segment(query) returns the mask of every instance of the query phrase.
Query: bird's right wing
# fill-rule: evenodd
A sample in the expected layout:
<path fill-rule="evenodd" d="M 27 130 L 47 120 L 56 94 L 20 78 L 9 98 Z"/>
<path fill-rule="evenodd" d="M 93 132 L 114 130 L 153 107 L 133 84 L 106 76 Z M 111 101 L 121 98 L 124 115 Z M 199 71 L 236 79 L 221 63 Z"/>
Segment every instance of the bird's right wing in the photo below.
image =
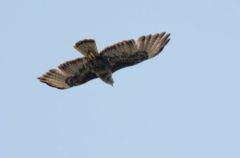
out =
<path fill-rule="evenodd" d="M 87 60 L 84 58 L 77 58 L 77 59 L 69 61 L 66 62 L 58 66 L 58 69 L 51 69 L 46 73 L 40 77 L 38 78 L 41 82 L 45 83 L 50 86 L 60 89 L 65 89 L 82 84 L 92 79 L 97 78 L 97 76 L 89 70 L 89 65 L 88 60 Z"/>
<path fill-rule="evenodd" d="M 100 53 L 101 56 L 109 61 L 110 64 L 113 72 L 114 72 L 122 68 L 134 65 L 148 59 L 153 57 L 160 53 L 169 41 L 171 39 L 169 38 L 170 34 L 165 34 L 167 33 L 163 32 L 162 33 L 140 37 L 136 42 L 133 40 L 129 40 L 118 43 L 106 48 L 102 51 Z"/>

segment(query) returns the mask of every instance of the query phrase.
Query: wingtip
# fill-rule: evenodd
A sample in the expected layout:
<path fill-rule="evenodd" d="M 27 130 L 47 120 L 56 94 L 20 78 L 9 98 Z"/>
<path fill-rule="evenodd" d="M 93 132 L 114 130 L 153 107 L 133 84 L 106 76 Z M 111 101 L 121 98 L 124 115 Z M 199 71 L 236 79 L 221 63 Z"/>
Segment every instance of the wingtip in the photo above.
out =
<path fill-rule="evenodd" d="M 50 71 L 50 69 L 48 72 L 39 77 L 36 78 L 42 83 L 46 84 L 51 87 L 53 87 L 59 89 L 66 89 L 70 87 L 68 86 L 63 83 L 65 81 L 59 81 L 58 79 L 52 78 L 53 77 L 49 75 Z"/>
<path fill-rule="evenodd" d="M 38 80 L 42 82 L 43 78 L 42 75 L 41 77 L 37 77 Z"/>
<path fill-rule="evenodd" d="M 167 38 L 171 36 L 171 33 L 168 33 L 165 35 Z"/>

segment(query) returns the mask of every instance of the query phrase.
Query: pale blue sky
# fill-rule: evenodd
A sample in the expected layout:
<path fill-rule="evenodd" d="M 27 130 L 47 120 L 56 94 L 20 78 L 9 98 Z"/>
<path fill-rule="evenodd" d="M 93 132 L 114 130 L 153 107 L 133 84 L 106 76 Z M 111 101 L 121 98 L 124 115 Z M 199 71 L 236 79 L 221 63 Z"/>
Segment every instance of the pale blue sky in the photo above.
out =
<path fill-rule="evenodd" d="M 0 158 L 7 158 L 148 158 L 240 158 L 240 76 L 239 72 L 240 64 L 240 0 L 170 0 L 166 1 L 158 0 L 123 0 L 119 1 L 107 0 L 92 1 L 88 0 L 41 0 L 37 1 L 29 0 L 0 0 L 0 66 L 1 70 L 0 129 Z M 95 38 L 99 49 L 125 39 L 137 38 L 141 35 L 166 31 L 171 33 L 171 40 L 162 54 L 150 60 L 133 67 L 122 70 L 114 74 L 115 84 L 113 88 L 99 80 L 94 80 L 84 85 L 63 91 L 51 88 L 39 82 L 36 78 L 51 68 L 57 67 L 62 62 L 81 56 L 72 46 L 78 40 L 86 38 Z"/>

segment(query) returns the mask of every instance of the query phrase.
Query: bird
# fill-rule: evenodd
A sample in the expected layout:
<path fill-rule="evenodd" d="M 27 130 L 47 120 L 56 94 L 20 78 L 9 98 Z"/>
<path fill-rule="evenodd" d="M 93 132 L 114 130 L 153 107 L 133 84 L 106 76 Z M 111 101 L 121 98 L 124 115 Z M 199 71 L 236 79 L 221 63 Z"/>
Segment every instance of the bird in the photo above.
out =
<path fill-rule="evenodd" d="M 112 77 L 114 72 L 126 67 L 134 65 L 146 60 L 154 57 L 160 53 L 164 48 L 170 40 L 170 33 L 162 32 L 160 33 L 151 34 L 139 37 L 137 40 L 125 40 L 112 45 L 107 47 L 101 51 L 98 52 L 96 43 L 94 39 L 87 39 L 81 40 L 75 43 L 74 48 L 81 53 L 82 53 L 83 57 L 68 61 L 64 63 L 59 65 L 57 69 L 51 69 L 40 77 L 37 77 L 41 82 L 58 89 L 67 89 L 76 86 L 81 85 L 91 80 L 96 78 L 100 78 L 104 82 L 108 84 L 113 86 L 114 82 Z"/>

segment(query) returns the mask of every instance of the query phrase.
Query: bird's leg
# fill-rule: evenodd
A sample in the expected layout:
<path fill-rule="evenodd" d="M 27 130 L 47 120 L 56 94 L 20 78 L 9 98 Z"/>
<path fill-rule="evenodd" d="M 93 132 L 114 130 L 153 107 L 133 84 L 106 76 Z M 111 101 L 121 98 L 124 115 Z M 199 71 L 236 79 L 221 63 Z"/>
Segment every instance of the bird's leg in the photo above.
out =
<path fill-rule="evenodd" d="M 96 58 L 94 54 L 91 52 L 90 51 L 87 55 L 87 59 L 88 57 L 91 61 L 92 60 Z"/>
<path fill-rule="evenodd" d="M 94 54 L 92 53 L 90 53 L 91 58 L 94 59 L 96 58 Z"/>

